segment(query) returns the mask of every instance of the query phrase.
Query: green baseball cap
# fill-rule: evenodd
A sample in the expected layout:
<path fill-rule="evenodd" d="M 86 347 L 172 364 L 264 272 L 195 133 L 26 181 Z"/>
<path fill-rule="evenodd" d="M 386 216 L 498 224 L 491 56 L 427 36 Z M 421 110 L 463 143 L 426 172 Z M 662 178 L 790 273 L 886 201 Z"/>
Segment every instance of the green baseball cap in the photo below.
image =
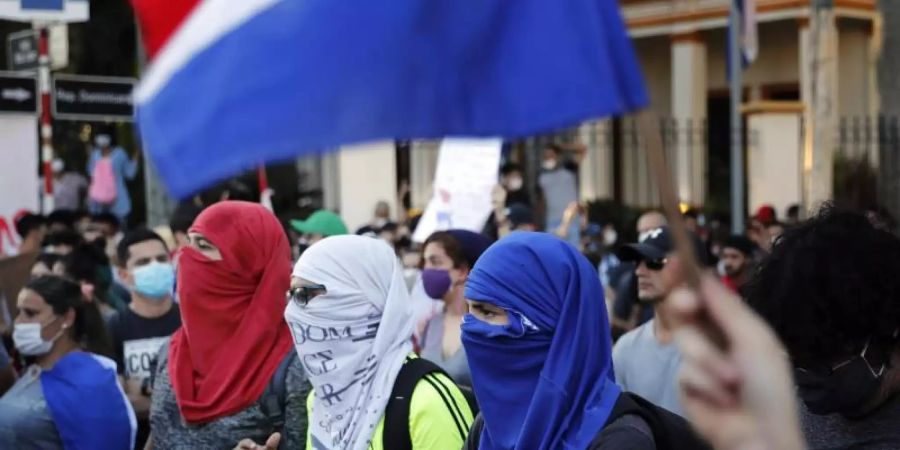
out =
<path fill-rule="evenodd" d="M 320 234 L 326 237 L 331 236 L 348 234 L 348 229 L 340 217 L 332 212 L 327 210 L 318 210 L 312 214 L 305 220 L 290 220 L 291 226 L 297 231 L 301 233 Z"/>

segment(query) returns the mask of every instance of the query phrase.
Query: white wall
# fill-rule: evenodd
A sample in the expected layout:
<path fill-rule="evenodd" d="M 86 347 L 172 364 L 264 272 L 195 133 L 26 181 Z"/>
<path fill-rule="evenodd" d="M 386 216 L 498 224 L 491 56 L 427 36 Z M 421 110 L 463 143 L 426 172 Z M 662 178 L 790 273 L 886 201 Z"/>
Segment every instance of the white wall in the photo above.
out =
<path fill-rule="evenodd" d="M 658 37 L 644 38 L 633 40 L 638 57 L 640 62 L 651 103 L 651 107 L 661 116 L 666 117 L 671 114 L 671 61 L 670 38 L 666 37 Z"/>
<path fill-rule="evenodd" d="M 396 184 L 397 180 L 395 147 L 393 141 L 380 142 L 341 147 L 338 157 L 340 180 L 340 202 L 339 213 L 348 227 L 351 233 L 371 220 L 377 202 L 383 200 L 391 206 L 391 213 L 395 216 L 396 206 Z"/>
<path fill-rule="evenodd" d="M 38 135 L 37 121 L 36 117 L 17 115 L 0 115 L 0 194 L 0 217 L 5 219 L 14 235 L 12 219 L 17 212 L 23 209 L 34 211 L 39 211 L 40 207 L 39 201 L 40 189 L 38 174 Z M 4 234 L 0 239 L 2 243 L 0 249 L 8 251 L 11 245 Z"/>
<path fill-rule="evenodd" d="M 866 116 L 870 114 L 870 75 L 873 68 L 869 53 L 869 30 L 861 24 L 847 21 L 838 23 L 838 49 L 839 53 L 838 66 L 839 99 L 838 103 L 840 116 Z"/>
<path fill-rule="evenodd" d="M 755 113 L 747 118 L 749 131 L 754 137 L 751 141 L 748 151 L 747 184 L 749 188 L 748 197 L 748 214 L 752 214 L 762 204 L 773 204 L 778 211 L 785 211 L 788 206 L 801 203 L 802 195 L 802 171 L 801 160 L 802 156 L 800 134 L 800 113 Z"/>

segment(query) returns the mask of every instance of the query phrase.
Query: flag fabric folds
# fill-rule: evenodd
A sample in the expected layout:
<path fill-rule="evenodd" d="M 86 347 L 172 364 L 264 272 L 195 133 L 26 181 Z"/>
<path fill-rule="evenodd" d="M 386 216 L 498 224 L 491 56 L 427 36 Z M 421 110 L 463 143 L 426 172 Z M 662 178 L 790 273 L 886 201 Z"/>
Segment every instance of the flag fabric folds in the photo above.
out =
<path fill-rule="evenodd" d="M 648 104 L 639 67 L 615 0 L 518 0 L 514 2 L 461 2 L 450 0 L 393 0 L 387 3 L 356 0 L 201 0 L 165 40 L 136 92 L 137 118 L 145 147 L 172 195 L 182 198 L 216 181 L 265 162 L 282 160 L 332 149 L 340 145 L 384 138 L 406 139 L 451 136 L 500 136 L 510 138 L 571 126 L 586 119 L 623 113 Z M 136 10 L 146 18 L 167 3 L 142 1 L 145 6 Z M 145 29 L 144 34 L 158 36 L 163 33 Z M 146 28 L 155 21 L 141 20 Z"/>
<path fill-rule="evenodd" d="M 741 69 L 748 67 L 757 58 L 759 49 L 758 42 L 756 11 L 756 0 L 732 0 L 734 9 L 735 7 L 739 18 L 738 25 L 738 36 L 737 48 L 741 55 Z M 727 78 L 731 80 L 731 61 L 730 56 L 727 59 Z M 729 56 L 733 48 L 730 44 L 731 32 L 727 34 L 729 41 L 726 46 Z M 735 23 L 729 19 L 729 27 L 734 27 Z"/>
<path fill-rule="evenodd" d="M 52 369 L 42 372 L 40 378 L 42 390 L 49 410 L 66 450 L 85 450 L 92 449 L 129 450 L 134 448 L 137 425 L 134 411 L 118 381 L 115 362 L 108 358 L 84 352 L 73 352 L 60 359 Z"/>

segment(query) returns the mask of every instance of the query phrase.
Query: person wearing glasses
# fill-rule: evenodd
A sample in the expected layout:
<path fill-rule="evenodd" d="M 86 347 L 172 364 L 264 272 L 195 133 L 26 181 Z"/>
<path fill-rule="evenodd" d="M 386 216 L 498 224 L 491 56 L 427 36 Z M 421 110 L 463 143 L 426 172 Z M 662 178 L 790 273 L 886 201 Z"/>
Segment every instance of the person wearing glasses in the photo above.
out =
<path fill-rule="evenodd" d="M 896 426 L 900 421 L 900 288 L 900 239 L 867 214 L 827 206 L 811 219 L 785 232 L 773 247 L 770 255 L 763 263 L 749 292 L 748 302 L 773 328 L 787 350 L 801 403 L 800 422 L 809 449 L 900 449 L 900 432 Z"/>
<path fill-rule="evenodd" d="M 667 226 L 646 231 L 640 243 L 623 246 L 616 252 L 621 261 L 636 263 L 635 273 L 638 285 L 638 301 L 654 308 L 654 318 L 622 336 L 613 347 L 613 357 L 616 381 L 623 390 L 637 394 L 653 403 L 679 415 L 684 415 L 678 392 L 678 373 L 681 363 L 681 355 L 674 341 L 674 331 L 666 299 L 673 290 L 683 284 L 680 268 L 680 257 L 675 253 L 674 240 Z M 701 258 L 705 254 L 700 239 L 691 233 L 696 253 Z"/>
<path fill-rule="evenodd" d="M 284 317 L 289 325 L 299 359 L 303 363 L 313 388 L 308 400 L 309 412 L 308 449 L 370 449 L 457 450 L 461 448 L 473 419 L 473 415 L 462 393 L 448 375 L 431 363 L 414 355 L 412 340 L 415 323 L 413 308 L 403 277 L 403 268 L 393 249 L 383 241 L 363 236 L 347 235 L 329 237 L 313 245 L 303 253 L 295 266 Z M 247 442 L 243 448 L 271 448 L 271 441 L 265 447 Z"/>
<path fill-rule="evenodd" d="M 275 216 L 259 204 L 235 201 L 223 201 L 210 206 L 199 215 L 187 233 L 191 244 L 181 250 L 177 274 L 177 288 L 182 325 L 160 351 L 152 389 L 150 418 L 151 436 L 147 448 L 160 449 L 205 448 L 230 448 L 246 437 L 261 442 L 277 432 L 283 448 L 302 448 L 306 432 L 306 397 L 309 390 L 302 364 L 293 351 L 290 331 L 283 318 L 286 291 L 290 285 L 291 249 L 281 224 Z"/>

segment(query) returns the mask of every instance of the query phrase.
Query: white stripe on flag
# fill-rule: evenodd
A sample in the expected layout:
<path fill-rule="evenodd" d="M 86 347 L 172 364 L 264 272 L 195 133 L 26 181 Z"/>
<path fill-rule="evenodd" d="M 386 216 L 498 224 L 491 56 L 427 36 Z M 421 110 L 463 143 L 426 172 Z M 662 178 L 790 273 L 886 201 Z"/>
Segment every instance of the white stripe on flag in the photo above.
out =
<path fill-rule="evenodd" d="M 166 43 L 158 54 L 149 69 L 144 75 L 140 84 L 135 91 L 135 103 L 143 103 L 156 94 L 174 74 L 184 66 L 196 54 L 211 45 L 222 36 L 230 32 L 262 11 L 281 0 L 205 0 L 198 5 Z"/>
<path fill-rule="evenodd" d="M 743 55 L 747 63 L 753 62 L 757 58 L 758 52 L 758 41 L 756 11 L 756 0 L 736 0 L 742 3 L 741 7 L 742 15 L 742 28 L 741 45 Z"/>

